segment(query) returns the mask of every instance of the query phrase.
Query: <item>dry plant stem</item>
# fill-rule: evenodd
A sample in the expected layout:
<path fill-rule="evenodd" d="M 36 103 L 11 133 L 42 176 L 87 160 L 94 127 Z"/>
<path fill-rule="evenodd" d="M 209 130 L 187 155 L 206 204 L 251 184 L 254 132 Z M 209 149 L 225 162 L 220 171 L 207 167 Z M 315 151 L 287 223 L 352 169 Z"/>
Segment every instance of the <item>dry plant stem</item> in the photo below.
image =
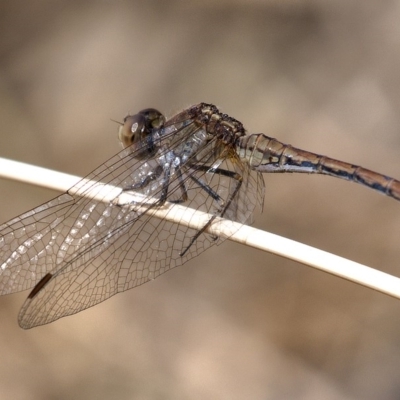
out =
<path fill-rule="evenodd" d="M 340 277 L 394 297 L 400 299 L 400 279 L 369 267 L 309 246 L 263 231 L 247 226 L 243 226 L 231 221 L 218 218 L 208 230 L 210 233 L 228 238 L 233 241 L 287 258 Z M 15 161 L 0 158 L 0 177 L 15 180 L 64 192 L 74 186 L 82 178 Z M 170 221 L 199 229 L 209 220 L 209 215 L 180 205 L 166 203 L 162 208 L 147 210 L 157 218 L 164 218 Z M 89 192 L 90 197 L 107 202 L 111 201 L 116 195 L 121 193 L 121 189 L 109 185 L 97 184 L 93 191 Z M 129 193 L 123 195 L 124 201 L 129 202 Z M 87 188 L 88 181 L 83 181 L 81 186 Z M 81 191 L 77 188 L 76 193 Z"/>

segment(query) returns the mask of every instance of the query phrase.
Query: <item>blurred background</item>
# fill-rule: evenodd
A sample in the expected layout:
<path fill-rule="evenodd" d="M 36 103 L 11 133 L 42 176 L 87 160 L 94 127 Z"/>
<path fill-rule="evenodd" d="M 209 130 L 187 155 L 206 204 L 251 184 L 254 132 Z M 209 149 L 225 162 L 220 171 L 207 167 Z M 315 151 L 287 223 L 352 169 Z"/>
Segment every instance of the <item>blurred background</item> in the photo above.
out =
<path fill-rule="evenodd" d="M 120 150 L 116 126 L 110 119 L 121 120 L 127 113 L 154 106 L 170 116 L 190 105 L 203 101 L 216 104 L 221 110 L 240 120 L 250 132 L 262 132 L 298 147 L 334 157 L 400 178 L 400 0 L 351 0 L 119 1 L 41 1 L 1 0 L 0 9 L 0 156 L 83 176 Z M 19 329 L 16 317 L 27 292 L 0 298 L 0 399 L 15 399 L 382 399 L 400 399 L 400 301 L 279 257 L 226 242 L 152 282 L 115 297 L 87 311 L 29 331 Z M 265 176 L 267 190 L 264 213 L 256 215 L 256 226 L 399 276 L 400 204 L 359 186 L 328 177 L 280 174 Z M 59 193 L 0 179 L 1 223 L 55 196 Z"/>

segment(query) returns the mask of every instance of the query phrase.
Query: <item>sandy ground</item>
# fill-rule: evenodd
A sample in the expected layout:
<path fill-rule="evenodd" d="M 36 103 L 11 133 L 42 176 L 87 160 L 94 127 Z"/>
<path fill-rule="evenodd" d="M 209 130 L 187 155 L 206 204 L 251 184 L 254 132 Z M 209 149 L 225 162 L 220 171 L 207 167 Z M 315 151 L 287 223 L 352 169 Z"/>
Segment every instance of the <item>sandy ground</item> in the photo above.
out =
<path fill-rule="evenodd" d="M 265 133 L 305 149 L 348 161 L 400 178 L 400 24 L 400 1 L 392 0 L 178 1 L 2 1 L 0 5 L 0 155 L 83 176 L 119 150 L 115 124 L 109 121 L 146 107 L 157 107 L 169 115 L 200 101 L 216 103 L 223 111 L 242 121 L 249 131 Z M 231 243 L 224 243 L 152 282 L 115 297 L 87 311 L 46 326 L 27 331 L 20 330 L 15 319 L 26 292 L 0 298 L 0 399 L 308 399 L 399 399 L 398 371 L 400 367 L 400 301 L 301 265 Z M 256 226 L 349 258 L 399 276 L 400 204 L 359 186 L 328 177 L 293 175 L 264 176 L 267 188 L 264 214 L 256 214 Z M 3 222 L 55 196 L 55 192 L 0 179 L 0 218 Z"/>

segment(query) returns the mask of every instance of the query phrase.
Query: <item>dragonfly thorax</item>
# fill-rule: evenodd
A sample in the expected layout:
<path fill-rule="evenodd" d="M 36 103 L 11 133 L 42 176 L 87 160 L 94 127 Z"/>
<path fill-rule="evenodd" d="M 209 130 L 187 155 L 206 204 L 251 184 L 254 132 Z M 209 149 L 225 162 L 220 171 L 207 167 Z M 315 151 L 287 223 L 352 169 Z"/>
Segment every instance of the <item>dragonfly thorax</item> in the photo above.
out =
<path fill-rule="evenodd" d="M 226 114 L 220 112 L 217 107 L 211 104 L 201 103 L 192 107 L 189 112 L 191 112 L 193 117 L 197 123 L 203 125 L 208 133 L 214 135 L 225 145 L 234 145 L 239 137 L 245 136 L 246 132 L 242 124 L 242 123 Z"/>

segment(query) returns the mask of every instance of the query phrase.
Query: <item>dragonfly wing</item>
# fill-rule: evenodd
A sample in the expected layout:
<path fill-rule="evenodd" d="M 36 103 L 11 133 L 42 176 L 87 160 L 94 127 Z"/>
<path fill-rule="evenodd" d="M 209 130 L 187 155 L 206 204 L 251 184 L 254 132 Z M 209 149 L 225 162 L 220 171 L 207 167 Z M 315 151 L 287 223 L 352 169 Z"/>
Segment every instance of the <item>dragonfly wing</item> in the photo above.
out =
<path fill-rule="evenodd" d="M 0 226 L 0 258 L 2 262 L 0 266 L 0 294 L 6 294 L 28 289 L 34 286 L 45 274 L 53 269 L 57 262 L 57 255 L 54 251 L 54 246 L 64 228 L 60 225 L 64 219 L 63 217 L 74 207 L 75 199 L 71 196 L 64 194 Z"/>
<path fill-rule="evenodd" d="M 146 160 L 135 158 L 135 152 L 130 148 L 126 148 L 108 160 L 76 184 L 66 193 L 55 198 L 23 214 L 0 226 L 0 295 L 8 294 L 32 288 L 49 272 L 54 273 L 64 266 L 65 262 L 88 249 L 97 241 L 109 235 L 122 224 L 128 212 L 127 208 L 115 206 L 112 201 L 121 193 L 122 189 L 116 191 L 114 198 L 110 197 L 110 192 L 105 191 L 106 185 L 110 185 L 121 188 L 129 188 L 136 184 L 149 174 L 157 161 L 150 157 Z M 147 189 L 146 196 L 158 196 L 161 182 L 155 182 L 152 186 L 151 190 Z M 179 129 L 169 125 L 169 135 L 173 136 Z M 107 198 L 107 202 L 102 202 L 101 196 L 102 190 Z"/>
<path fill-rule="evenodd" d="M 63 266 L 65 262 L 94 245 L 98 240 L 102 240 L 125 223 L 124 218 L 132 219 L 136 214 L 131 209 L 113 204 L 113 199 L 117 198 L 122 189 L 116 191 L 114 197 L 109 196 L 110 192 L 103 194 L 108 195 L 107 202 L 102 202 L 100 195 L 107 184 L 113 185 L 117 187 L 130 187 L 139 179 L 138 174 L 145 174 L 149 166 L 145 163 L 136 160 L 133 153 L 125 149 L 107 161 L 85 178 L 80 181 L 67 192 L 34 209 L 23 214 L 0 226 L 0 295 L 8 294 L 32 288 L 44 276 L 49 272 L 53 273 Z"/>
<path fill-rule="evenodd" d="M 54 274 L 46 276 L 43 286 L 39 284 L 24 303 L 19 316 L 19 322 L 22 328 L 29 328 L 51 322 L 62 317 L 76 313 L 105 300 L 117 293 L 133 288 L 149 281 L 196 256 L 213 245 L 222 242 L 204 231 L 192 244 L 191 240 L 199 231 L 180 224 L 152 217 L 147 213 L 141 214 L 139 219 L 137 215 L 128 213 L 122 218 L 125 222 L 107 238 L 108 242 L 105 246 L 100 240 L 85 252 L 80 252 L 75 258 L 71 258 Z M 245 205 L 237 205 L 230 210 L 231 216 L 244 222 L 244 218 L 250 219 L 257 202 L 259 189 L 257 180 L 249 175 L 240 191 L 240 196 L 246 195 L 249 200 Z M 189 198 L 186 203 L 189 207 L 212 213 L 218 208 L 207 192 L 198 186 L 190 177 L 186 176 L 183 181 L 188 192 Z M 223 197 L 224 202 L 236 186 L 236 181 L 221 175 L 200 172 L 197 177 L 208 184 L 217 193 Z M 173 180 L 171 184 L 171 196 L 176 195 L 179 190 L 178 184 Z M 236 163 L 229 163 L 232 170 Z M 206 175 L 210 175 L 209 180 Z"/>
<path fill-rule="evenodd" d="M 66 265 L 58 272 L 45 278 L 45 283 L 35 294 L 35 288 L 24 304 L 19 315 L 20 326 L 26 329 L 51 322 L 65 316 L 71 315 L 97 304 L 120 292 L 127 290 L 147 282 L 172 268 L 181 265 L 216 242 L 208 233 L 197 241 L 184 256 L 179 256 L 182 249 L 196 232 L 194 229 L 186 228 L 168 221 L 162 221 L 144 214 L 140 219 L 136 220 L 129 228 L 121 230 L 119 235 L 105 250 L 95 256 L 87 259 L 82 255 Z"/>
<path fill-rule="evenodd" d="M 263 187 L 260 182 L 260 173 L 255 180 L 248 166 L 242 163 L 233 151 L 221 153 L 219 139 L 208 137 L 202 127 L 184 119 L 188 116 L 184 113 L 165 125 L 162 135 L 154 134 L 157 151 L 144 158 L 143 146 L 139 148 L 140 156 L 136 159 L 133 147 L 123 150 L 95 170 L 66 193 L 0 227 L 0 255 L 4 261 L 0 268 L 1 294 L 23 290 L 36 285 L 21 309 L 19 320 L 22 327 L 27 328 L 47 323 L 90 307 L 117 293 L 144 283 L 197 255 L 219 241 L 210 234 L 167 221 L 152 218 L 146 211 L 159 205 L 153 200 L 164 198 L 173 202 L 184 202 L 188 207 L 212 214 L 210 221 L 221 215 L 242 223 L 250 221 L 255 207 L 259 205 Z M 143 200 L 127 201 L 125 194 L 142 194 Z"/>

